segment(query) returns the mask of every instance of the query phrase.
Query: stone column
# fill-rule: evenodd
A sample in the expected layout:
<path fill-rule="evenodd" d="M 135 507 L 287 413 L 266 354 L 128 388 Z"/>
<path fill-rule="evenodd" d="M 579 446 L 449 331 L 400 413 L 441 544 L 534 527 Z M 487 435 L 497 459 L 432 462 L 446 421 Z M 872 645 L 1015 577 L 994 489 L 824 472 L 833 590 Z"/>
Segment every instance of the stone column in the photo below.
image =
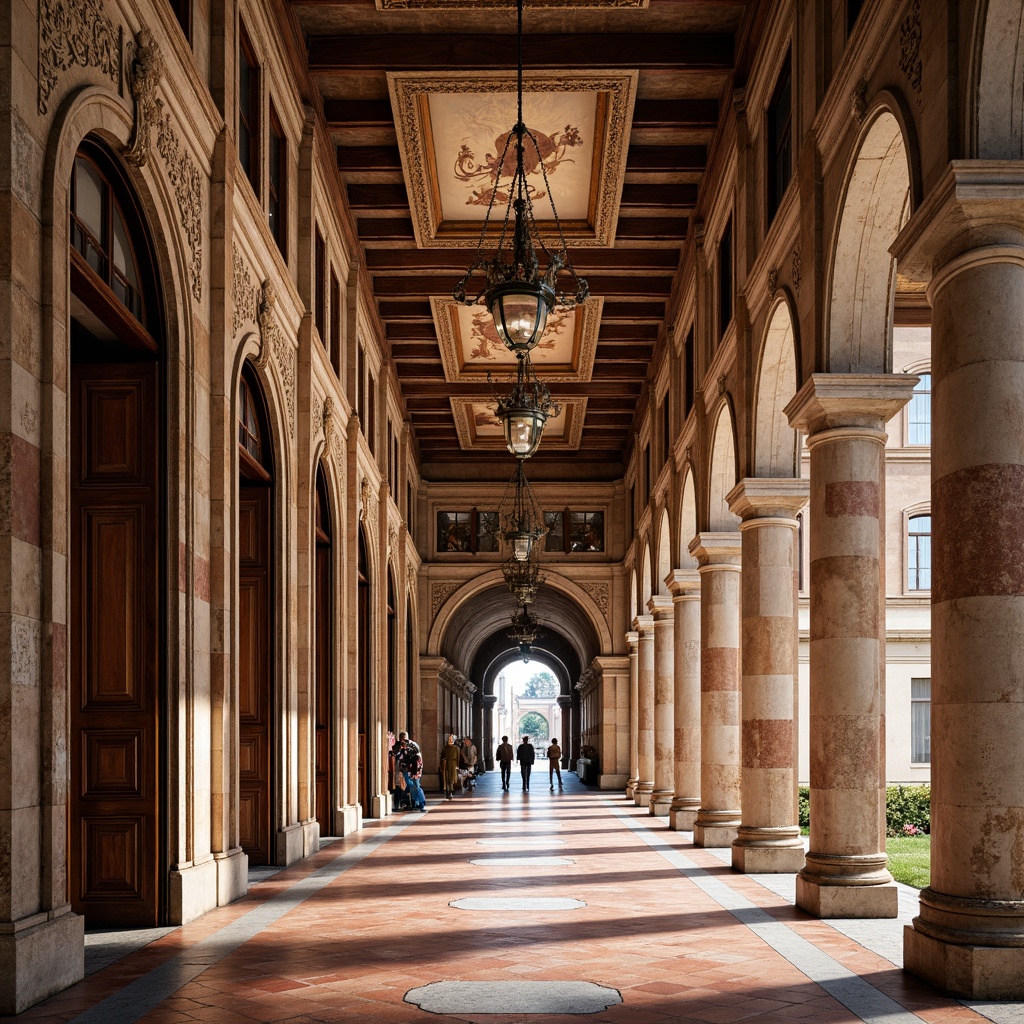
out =
<path fill-rule="evenodd" d="M 482 696 L 483 716 L 483 749 L 479 753 L 481 762 L 487 771 L 495 771 L 494 754 L 496 747 L 493 726 L 495 709 L 497 702 L 497 695 L 491 694 Z"/>
<path fill-rule="evenodd" d="M 740 781 L 740 665 L 739 661 L 740 535 L 736 533 L 708 533 L 699 533 L 689 545 L 690 554 L 698 561 L 701 584 L 701 802 L 694 824 L 694 844 L 706 847 L 727 847 L 735 839 L 741 818 Z"/>
<path fill-rule="evenodd" d="M 629 646 L 629 780 L 626 787 L 626 798 L 633 801 L 639 778 L 639 676 L 638 655 L 639 633 L 633 630 L 626 633 L 626 639 Z"/>
<path fill-rule="evenodd" d="M 655 753 L 654 748 L 654 714 L 655 694 L 653 617 L 649 616 L 638 616 L 634 623 L 638 633 L 638 771 L 639 777 L 634 793 L 635 806 L 647 808 L 654 788 Z"/>
<path fill-rule="evenodd" d="M 897 890 L 888 871 L 884 843 L 885 805 L 884 719 L 885 609 L 884 564 L 884 465 L 885 425 L 908 401 L 917 378 L 900 375 L 813 374 L 786 408 L 791 426 L 806 431 L 810 459 L 810 797 L 811 841 L 805 864 L 797 879 L 797 906 L 821 917 L 897 917 Z"/>
<path fill-rule="evenodd" d="M 700 577 L 697 571 L 674 570 L 669 581 L 669 589 L 673 596 L 674 616 L 674 794 L 669 813 L 671 830 L 692 831 L 701 802 L 701 699 L 700 666 Z"/>
<path fill-rule="evenodd" d="M 750 873 L 797 872 L 804 866 L 804 851 L 798 823 L 797 779 L 798 637 L 798 576 L 797 513 L 807 502 L 810 481 L 799 479 L 744 479 L 728 495 L 731 512 L 741 517 L 742 570 L 741 577 L 741 794 L 742 820 L 732 847 L 732 867 Z"/>
<path fill-rule="evenodd" d="M 561 695 L 556 699 L 561 712 L 560 719 L 561 724 L 559 741 L 563 754 L 561 764 L 563 768 L 575 770 L 575 763 L 570 763 L 571 743 L 571 714 L 572 698 L 568 695 Z"/>
<path fill-rule="evenodd" d="M 975 162 L 953 164 L 935 188 L 942 203 L 924 204 L 899 237 L 896 251 L 918 280 L 930 280 L 928 295 L 933 311 L 932 562 L 932 776 L 930 885 L 920 892 L 920 912 L 904 935 L 905 969 L 956 995 L 974 999 L 1024 999 L 1024 701 L 1021 638 L 1024 634 L 1024 416 L 1024 210 L 1020 164 Z"/>
<path fill-rule="evenodd" d="M 653 618 L 654 660 L 654 787 L 649 804 L 649 814 L 657 816 L 668 816 L 674 794 L 674 644 L 673 605 L 671 597 L 656 595 L 650 599 L 648 606 Z"/>

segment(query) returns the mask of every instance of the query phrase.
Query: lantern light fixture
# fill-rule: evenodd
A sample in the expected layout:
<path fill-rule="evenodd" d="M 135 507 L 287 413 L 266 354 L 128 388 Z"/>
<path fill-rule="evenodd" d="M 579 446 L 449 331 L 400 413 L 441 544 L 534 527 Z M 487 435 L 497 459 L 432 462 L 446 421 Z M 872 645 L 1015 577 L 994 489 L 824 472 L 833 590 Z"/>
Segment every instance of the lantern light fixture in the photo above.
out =
<path fill-rule="evenodd" d="M 534 454 L 539 446 L 548 416 L 557 416 L 562 409 L 552 400 L 548 387 L 537 376 L 528 352 L 518 354 L 516 380 L 508 395 L 498 400 L 496 406 L 496 415 L 502 425 L 508 450 L 520 460 L 528 458 Z"/>
<path fill-rule="evenodd" d="M 522 460 L 517 460 L 516 470 L 507 487 L 498 510 L 501 536 L 510 549 L 512 559 L 518 563 L 529 562 L 534 543 L 547 532 L 542 524 L 542 514 L 525 475 Z"/>

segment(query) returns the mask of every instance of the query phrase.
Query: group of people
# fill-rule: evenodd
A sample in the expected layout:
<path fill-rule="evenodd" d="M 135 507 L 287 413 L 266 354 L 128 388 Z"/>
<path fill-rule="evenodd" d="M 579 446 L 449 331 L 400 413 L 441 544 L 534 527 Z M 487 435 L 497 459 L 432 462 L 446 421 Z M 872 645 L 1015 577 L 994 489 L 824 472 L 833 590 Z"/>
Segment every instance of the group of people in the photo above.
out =
<path fill-rule="evenodd" d="M 426 800 L 420 781 L 423 771 L 423 758 L 419 747 L 403 730 L 391 748 L 393 786 L 392 791 L 395 810 L 410 809 L 421 811 L 426 810 Z M 452 800 L 457 787 L 461 793 L 473 788 L 478 770 L 478 751 L 470 736 L 466 736 L 459 740 L 455 734 L 449 734 L 440 755 L 438 770 L 446 800 Z M 503 736 L 495 756 L 500 768 L 502 791 L 509 792 L 512 761 L 517 760 L 520 766 L 524 793 L 529 792 L 532 768 L 536 760 L 536 751 L 528 736 L 523 737 L 522 743 L 514 750 L 508 740 L 508 736 Z M 554 791 L 556 778 L 559 790 L 563 789 L 560 765 L 562 754 L 559 744 L 553 740 L 546 750 L 549 766 L 550 791 Z"/>
<path fill-rule="evenodd" d="M 495 755 L 501 771 L 502 791 L 509 791 L 511 770 L 513 758 L 519 762 L 523 785 L 523 792 L 529 792 L 532 769 L 536 759 L 536 751 L 528 736 L 524 736 L 522 742 L 514 752 L 507 736 L 503 736 Z M 563 789 L 560 767 L 562 752 L 557 740 L 553 740 L 546 750 L 549 766 L 549 789 L 554 792 L 556 777 L 559 791 Z"/>

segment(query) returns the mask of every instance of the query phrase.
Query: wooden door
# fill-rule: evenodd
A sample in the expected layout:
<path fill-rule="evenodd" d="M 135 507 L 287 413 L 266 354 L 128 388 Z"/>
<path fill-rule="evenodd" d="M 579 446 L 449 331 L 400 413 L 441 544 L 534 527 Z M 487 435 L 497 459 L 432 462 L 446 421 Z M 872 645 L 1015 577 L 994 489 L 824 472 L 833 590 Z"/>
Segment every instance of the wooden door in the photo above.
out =
<path fill-rule="evenodd" d="M 272 809 L 272 752 L 273 730 L 272 714 L 271 571 L 271 490 L 266 484 L 254 484 L 242 480 L 239 494 L 239 827 L 240 843 L 252 865 L 271 863 Z"/>
<path fill-rule="evenodd" d="M 318 525 L 316 539 L 315 570 L 315 811 L 322 837 L 331 833 L 332 773 L 332 733 L 331 666 L 331 550 L 328 538 Z"/>
<path fill-rule="evenodd" d="M 70 444 L 70 585 L 71 589 L 70 666 L 71 781 L 69 835 L 69 893 L 73 910 L 85 916 L 87 927 L 152 927 L 160 917 L 160 808 L 159 761 L 161 563 L 158 365 L 152 361 L 126 364 L 72 365 Z"/>

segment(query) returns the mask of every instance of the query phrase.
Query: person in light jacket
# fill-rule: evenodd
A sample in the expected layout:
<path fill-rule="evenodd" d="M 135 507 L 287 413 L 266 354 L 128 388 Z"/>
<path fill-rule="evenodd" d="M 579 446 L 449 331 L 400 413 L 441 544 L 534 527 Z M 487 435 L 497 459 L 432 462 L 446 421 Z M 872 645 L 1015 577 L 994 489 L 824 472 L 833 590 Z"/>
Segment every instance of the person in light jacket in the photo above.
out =
<path fill-rule="evenodd" d="M 501 774 L 502 787 L 503 791 L 509 791 L 510 779 L 511 765 L 515 755 L 514 749 L 508 741 L 508 736 L 502 736 L 502 742 L 497 748 L 495 758 L 499 765 Z"/>
<path fill-rule="evenodd" d="M 443 789 L 448 800 L 452 800 L 455 787 L 458 783 L 458 773 L 460 754 L 460 746 L 457 741 L 455 734 L 449 734 L 447 742 L 440 754 L 439 772 Z"/>
<path fill-rule="evenodd" d="M 562 779 L 560 772 L 560 760 L 563 753 L 556 739 L 552 741 L 546 752 L 549 762 L 549 776 L 550 790 L 554 792 L 554 778 L 557 774 L 559 791 L 563 789 Z"/>
<path fill-rule="evenodd" d="M 518 747 L 516 753 L 516 758 L 519 762 L 523 783 L 523 792 L 529 792 L 529 786 L 530 776 L 535 759 L 535 749 L 529 741 L 529 736 L 524 736 L 523 741 Z"/>

